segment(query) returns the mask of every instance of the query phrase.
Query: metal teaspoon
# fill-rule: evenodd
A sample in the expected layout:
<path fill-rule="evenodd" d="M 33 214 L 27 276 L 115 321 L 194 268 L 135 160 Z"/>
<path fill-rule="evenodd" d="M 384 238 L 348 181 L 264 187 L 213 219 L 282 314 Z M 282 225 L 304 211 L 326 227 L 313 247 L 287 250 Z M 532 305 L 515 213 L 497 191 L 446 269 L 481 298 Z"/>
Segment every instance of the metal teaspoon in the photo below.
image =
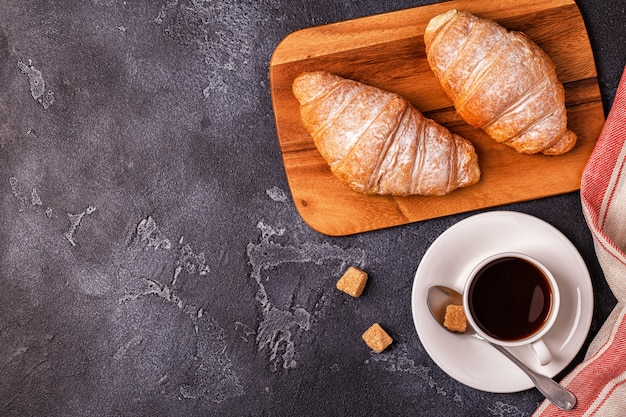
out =
<path fill-rule="evenodd" d="M 532 381 L 537 389 L 551 402 L 561 409 L 566 410 L 572 409 L 576 403 L 576 399 L 574 395 L 561 385 L 546 376 L 533 371 L 503 347 L 492 343 L 477 334 L 473 328 L 468 324 L 465 334 L 475 337 L 489 344 L 508 358 L 520 368 Z M 455 333 L 443 326 L 445 315 L 446 306 L 451 304 L 458 305 L 462 305 L 462 295 L 454 290 L 444 286 L 434 286 L 429 288 L 427 299 L 428 308 L 436 321 L 445 329 L 453 333 Z"/>

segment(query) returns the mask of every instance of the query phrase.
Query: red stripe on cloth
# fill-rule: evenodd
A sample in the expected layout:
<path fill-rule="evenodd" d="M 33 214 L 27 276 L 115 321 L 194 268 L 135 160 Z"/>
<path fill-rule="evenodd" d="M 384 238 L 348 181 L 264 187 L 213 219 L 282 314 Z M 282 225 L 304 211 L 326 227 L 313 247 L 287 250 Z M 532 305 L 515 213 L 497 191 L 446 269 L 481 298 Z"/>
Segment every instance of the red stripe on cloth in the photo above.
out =
<path fill-rule="evenodd" d="M 622 375 L 622 379 L 615 383 L 608 392 L 607 391 L 599 404 L 595 404 L 595 408 L 591 409 L 588 410 L 592 412 L 592 415 L 594 415 L 599 411 L 600 411 L 607 401 L 608 401 L 615 391 L 618 388 L 626 382 Z"/>
<path fill-rule="evenodd" d="M 621 263 L 626 265 L 626 256 L 621 249 L 602 229 L 614 198 L 617 191 L 617 187 L 626 168 L 626 159 L 622 153 L 626 140 L 626 67 L 617 90 L 613 105 L 593 152 L 584 170 L 581 182 L 581 198 L 585 217 L 594 236 L 596 243 Z"/>
<path fill-rule="evenodd" d="M 592 213 L 597 215 L 592 220 L 596 221 L 611 179 L 611 172 L 617 163 L 626 135 L 626 67 L 621 78 L 611 111 L 603 127 L 597 143 L 583 172 L 581 183 L 581 193 L 583 201 L 587 203 Z"/>
<path fill-rule="evenodd" d="M 613 334 L 609 345 L 602 348 L 593 356 L 581 364 L 572 374 L 574 378 L 564 384 L 576 397 L 577 403 L 573 409 L 567 412 L 567 416 L 579 417 L 585 414 L 596 401 L 604 402 L 613 389 L 606 393 L 601 392 L 609 383 L 615 380 L 626 371 L 626 315 L 622 313 L 617 329 Z M 548 404 L 543 410 L 539 409 L 535 417 L 562 417 L 564 412 L 552 404 Z"/>
<path fill-rule="evenodd" d="M 612 133 L 600 138 L 584 171 L 581 182 L 581 191 L 583 199 L 586 201 L 594 214 L 598 215 L 610 183 L 611 177 L 611 172 L 615 169 L 626 135 L 626 129 L 622 132 Z M 622 124 L 626 119 L 626 111 L 622 117 Z M 617 130 L 615 129 L 607 129 L 607 123 L 603 130 Z"/>

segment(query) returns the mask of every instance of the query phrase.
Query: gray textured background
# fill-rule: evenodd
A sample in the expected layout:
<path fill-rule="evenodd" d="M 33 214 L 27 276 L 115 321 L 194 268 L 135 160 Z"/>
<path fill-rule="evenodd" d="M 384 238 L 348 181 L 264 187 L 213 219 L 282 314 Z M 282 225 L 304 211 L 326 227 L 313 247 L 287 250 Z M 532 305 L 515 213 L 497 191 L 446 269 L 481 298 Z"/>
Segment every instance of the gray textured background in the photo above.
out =
<path fill-rule="evenodd" d="M 289 193 L 275 131 L 268 80 L 269 61 L 275 46 L 288 34 L 301 28 L 420 5 L 424 1 L 263 0 L 60 1 L 4 0 L 0 3 L 0 410 L 1 416 L 276 416 L 321 415 L 529 416 L 542 399 L 536 389 L 512 394 L 488 394 L 461 385 L 438 368 L 422 348 L 411 320 L 410 294 L 414 273 L 424 252 L 440 233 L 472 212 L 349 237 L 329 238 L 310 230 L 297 214 Z M 577 2 L 585 18 L 595 55 L 605 110 L 611 105 L 626 58 L 626 5 L 620 0 Z M 536 215 L 560 229 L 578 247 L 592 274 L 596 301 L 590 339 L 615 305 L 595 258 L 590 235 L 582 216 L 578 192 L 502 208 Z M 372 278 L 363 296 L 356 301 L 337 292 L 333 285 L 347 264 L 364 266 Z M 395 344 L 381 355 L 372 355 L 359 336 L 376 320 L 394 336 Z"/>

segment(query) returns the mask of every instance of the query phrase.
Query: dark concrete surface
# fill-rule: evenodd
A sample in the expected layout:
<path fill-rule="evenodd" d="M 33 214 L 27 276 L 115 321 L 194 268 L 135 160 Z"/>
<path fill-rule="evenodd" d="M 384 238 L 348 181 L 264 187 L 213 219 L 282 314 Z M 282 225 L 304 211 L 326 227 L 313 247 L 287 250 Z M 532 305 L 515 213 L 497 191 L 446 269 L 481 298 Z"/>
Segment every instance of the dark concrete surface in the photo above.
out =
<path fill-rule="evenodd" d="M 268 68 L 272 52 L 281 39 L 297 29 L 425 4 L 421 1 L 255 0 L 237 1 L 167 0 L 150 1 L 114 0 L 66 1 L 2 0 L 0 10 L 0 416 L 529 416 L 543 398 L 536 390 L 496 395 L 469 388 L 449 377 L 426 354 L 414 330 L 410 307 L 410 292 L 415 271 L 425 250 L 446 229 L 473 212 L 353 236 L 332 238 L 318 234 L 305 225 L 295 210 L 282 166 L 269 93 Z M 560 229 L 580 251 L 592 273 L 596 305 L 588 343 L 616 303 L 603 279 L 582 213 L 578 192 L 500 208 L 533 214 Z M 621 0 L 577 2 L 584 16 L 595 55 L 605 110 L 611 105 L 626 58 L 626 4 Z M 343 267 L 360 264 L 372 277 L 361 299 L 351 299 L 333 289 Z M 359 337 L 374 320 L 381 323 L 396 341 L 381 355 L 372 354 Z M 584 350 L 564 372 L 581 361 Z"/>

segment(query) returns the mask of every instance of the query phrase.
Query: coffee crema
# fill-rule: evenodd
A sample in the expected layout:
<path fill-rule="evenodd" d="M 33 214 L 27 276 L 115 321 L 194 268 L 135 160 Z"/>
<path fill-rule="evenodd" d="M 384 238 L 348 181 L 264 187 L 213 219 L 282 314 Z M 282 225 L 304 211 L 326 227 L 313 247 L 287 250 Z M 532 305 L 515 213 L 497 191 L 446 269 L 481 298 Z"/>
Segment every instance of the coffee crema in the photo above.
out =
<path fill-rule="evenodd" d="M 514 257 L 506 257 L 494 261 L 486 265 L 479 270 L 470 286 L 468 296 L 468 306 L 476 324 L 488 335 L 496 339 L 510 342 L 522 340 L 530 337 L 539 331 L 545 324 L 550 314 L 553 298 L 550 282 L 541 270 L 531 263 L 523 259 Z"/>

